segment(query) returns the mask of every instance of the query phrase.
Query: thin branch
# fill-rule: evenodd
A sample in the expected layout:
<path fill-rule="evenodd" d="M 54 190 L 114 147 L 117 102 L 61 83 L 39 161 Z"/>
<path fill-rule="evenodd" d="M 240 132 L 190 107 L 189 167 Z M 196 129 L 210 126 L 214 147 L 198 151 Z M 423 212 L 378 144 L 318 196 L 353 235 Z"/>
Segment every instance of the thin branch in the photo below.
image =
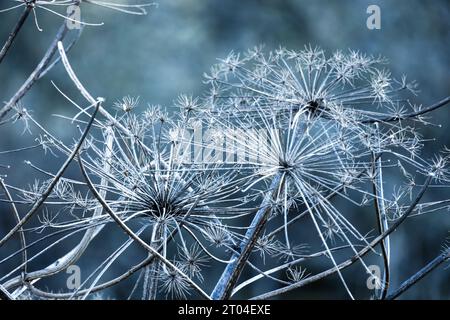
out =
<path fill-rule="evenodd" d="M 430 174 L 426 180 L 420 191 L 414 200 L 410 205 L 404 214 L 393 223 L 390 228 L 377 237 L 367 246 L 361 250 L 355 255 L 337 266 L 310 277 L 306 279 L 293 284 L 289 286 L 274 290 L 270 292 L 256 296 L 251 300 L 267 299 L 293 290 L 322 279 L 338 272 L 350 266 L 359 260 L 368 253 L 372 251 L 374 247 L 380 243 L 384 239 L 396 230 L 414 210 L 428 188 L 432 180 L 432 176 Z"/>
<path fill-rule="evenodd" d="M 91 94 L 87 91 L 78 78 L 72 68 L 66 55 L 66 51 L 62 42 L 59 42 L 57 45 L 62 62 L 67 73 L 72 81 L 83 96 L 91 104 L 95 103 L 95 100 Z M 102 115 L 106 117 L 114 126 L 118 128 L 123 132 L 127 134 L 128 136 L 133 137 L 134 135 L 107 111 L 102 107 L 101 107 L 99 111 Z"/>
<path fill-rule="evenodd" d="M 450 258 L 450 248 L 439 255 L 430 262 L 416 273 L 400 285 L 400 287 L 386 297 L 387 300 L 392 300 L 398 297 L 411 287 L 417 283 L 423 278 L 434 270 L 439 266 Z"/>
<path fill-rule="evenodd" d="M 264 198 L 260 208 L 253 219 L 245 235 L 244 239 L 239 246 L 239 254 L 235 253 L 232 256 L 233 262 L 229 263 L 226 267 L 216 285 L 211 295 L 212 298 L 216 300 L 225 300 L 230 298 L 233 289 L 247 260 L 248 259 L 255 244 L 271 212 L 271 202 L 283 179 L 283 175 L 280 171 L 273 179 L 268 192 Z"/>
<path fill-rule="evenodd" d="M 27 248 L 25 236 L 22 226 L 19 230 L 19 235 L 21 244 L 22 258 L 22 272 L 26 273 L 27 269 L 27 253 L 26 246 Z M 8 189 L 3 180 L 4 179 L 0 179 L 0 184 L 1 186 L 5 192 L 6 197 L 9 202 L 10 200 L 11 207 L 17 224 L 21 223 L 20 222 L 20 217 L 15 204 Z"/>
<path fill-rule="evenodd" d="M 83 27 L 81 27 L 78 31 L 77 35 L 75 36 L 67 46 L 65 49 L 65 53 L 69 53 L 76 43 L 80 38 L 82 33 Z M 59 55 L 52 63 L 48 65 L 46 69 L 42 71 L 38 79 L 39 80 L 42 78 L 51 70 L 61 61 L 61 57 Z"/>
<path fill-rule="evenodd" d="M 13 29 L 10 33 L 7 39 L 0 52 L 0 65 L 15 39 L 17 35 L 23 26 L 31 11 L 33 7 L 36 0 L 32 0 L 28 2 L 25 2 L 25 8 L 18 20 Z"/>
<path fill-rule="evenodd" d="M 382 183 L 382 176 L 381 166 L 379 166 L 381 159 L 377 160 L 375 154 L 372 155 L 373 167 L 373 179 L 374 207 L 376 215 L 377 225 L 379 234 L 382 234 L 384 231 L 384 225 L 383 221 L 385 212 L 384 211 L 383 196 L 382 192 L 383 188 Z M 381 250 L 383 259 L 384 269 L 384 277 L 382 285 L 382 290 L 380 298 L 381 300 L 385 299 L 389 288 L 390 276 L 390 270 L 388 253 L 387 246 L 390 237 L 386 237 L 386 239 L 383 239 L 380 243 Z"/>
<path fill-rule="evenodd" d="M 450 102 L 450 96 L 448 96 L 430 106 L 422 110 L 400 116 L 394 116 L 377 119 L 371 119 L 363 120 L 362 123 L 367 123 L 386 122 L 391 122 L 404 120 L 417 117 L 424 114 L 431 112 L 439 108 L 444 106 Z"/>
<path fill-rule="evenodd" d="M 56 51 L 58 42 L 64 39 L 68 31 L 67 24 L 64 22 L 61 26 L 55 38 L 47 50 L 44 56 L 35 69 L 30 75 L 20 88 L 14 95 L 0 110 L 0 120 L 4 118 L 8 113 L 31 88 L 40 77 L 44 71 L 46 71 L 48 66 Z"/>
<path fill-rule="evenodd" d="M 71 153 L 50 183 L 46 189 L 28 212 L 13 229 L 11 229 L 9 233 L 0 240 L 0 247 L 4 245 L 31 217 L 35 214 L 51 193 L 58 182 L 76 155 L 79 151 L 93 123 L 98 110 L 103 100 L 99 99 L 96 104 L 95 110 L 92 116 L 81 137 Z"/>

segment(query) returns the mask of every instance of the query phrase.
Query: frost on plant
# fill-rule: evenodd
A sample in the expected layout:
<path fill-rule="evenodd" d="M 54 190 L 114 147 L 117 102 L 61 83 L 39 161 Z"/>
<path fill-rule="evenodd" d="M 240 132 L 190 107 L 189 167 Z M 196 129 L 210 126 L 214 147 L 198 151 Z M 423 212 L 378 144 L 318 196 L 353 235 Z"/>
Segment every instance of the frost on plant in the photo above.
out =
<path fill-rule="evenodd" d="M 145 107 L 139 97 L 126 96 L 115 102 L 93 97 L 72 68 L 60 38 L 52 47 L 58 53 L 68 76 L 82 96 L 81 103 L 61 92 L 74 108 L 71 117 L 61 116 L 63 122 L 79 130 L 72 140 L 52 134 L 52 128 L 45 128 L 20 101 L 26 91 L 20 90 L 5 106 L 0 116 L 3 124 L 22 126 L 23 134 L 33 135 L 35 144 L 17 149 L 0 151 L 0 156 L 35 149 L 45 157 L 55 157 L 61 166 L 49 171 L 24 158 L 31 177 L 27 185 L 17 185 L 6 177 L 1 179 L 2 201 L 8 205 L 11 224 L 10 232 L 0 236 L 0 288 L 3 299 L 95 299 L 112 286 L 125 283 L 131 299 L 187 299 L 272 298 L 333 276 L 351 298 L 360 298 L 347 280 L 352 276 L 365 281 L 375 258 L 382 271 L 374 296 L 378 299 L 395 298 L 422 277 L 417 276 L 404 286 L 394 289 L 390 284 L 391 274 L 397 272 L 390 263 L 396 249 L 389 237 L 408 219 L 422 219 L 425 225 L 429 214 L 450 211 L 449 198 L 427 201 L 424 195 L 431 188 L 448 188 L 450 152 L 447 147 L 430 159 L 423 156 L 422 147 L 429 138 L 421 134 L 421 127 L 433 123 L 430 112 L 447 104 L 449 97 L 426 107 L 413 104 L 419 92 L 416 82 L 390 74 L 386 59 L 351 50 L 329 53 L 310 45 L 299 51 L 282 48 L 267 53 L 259 47 L 242 54 L 232 52 L 204 74 L 205 92 L 200 98 L 181 94 L 169 108 L 149 104 Z M 63 274 L 69 266 L 91 259 L 95 252 L 95 267 L 83 274 L 80 285 L 74 289 L 50 290 L 39 284 L 45 279 Z M 55 12 L 49 6 L 89 3 L 129 13 L 144 13 L 145 4 L 128 6 L 88 0 L 82 1 L 20 1 L 15 5 Z M 52 262 L 35 269 L 36 262 L 44 255 L 52 257 Z M 449 259 L 448 247 L 439 254 L 436 265 Z M 53 254 L 61 244 L 67 249 L 64 255 Z M 356 263 L 358 272 L 348 273 L 346 269 Z M 321 261 L 326 268 L 317 272 L 317 261 Z M 45 67 L 36 70 L 38 75 L 44 73 Z"/>

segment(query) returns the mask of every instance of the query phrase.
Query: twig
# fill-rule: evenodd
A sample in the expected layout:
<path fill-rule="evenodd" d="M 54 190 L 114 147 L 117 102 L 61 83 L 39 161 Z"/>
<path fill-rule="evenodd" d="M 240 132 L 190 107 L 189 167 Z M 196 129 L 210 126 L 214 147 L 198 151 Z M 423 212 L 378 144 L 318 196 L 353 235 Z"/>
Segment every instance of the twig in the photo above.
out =
<path fill-rule="evenodd" d="M 271 212 L 271 202 L 283 179 L 283 175 L 280 171 L 274 177 L 269 189 L 270 191 L 266 195 L 258 211 L 252 221 L 245 235 L 244 239 L 239 246 L 239 254 L 236 253 L 232 255 L 233 262 L 229 263 L 224 270 L 211 295 L 212 299 L 217 300 L 229 299 L 232 293 L 232 291 L 247 260 Z"/>
<path fill-rule="evenodd" d="M 337 266 L 310 277 L 306 279 L 293 284 L 289 286 L 274 290 L 270 292 L 256 296 L 251 300 L 267 299 L 277 295 L 282 294 L 319 280 L 336 273 L 340 270 L 342 270 L 348 267 L 373 250 L 373 248 L 377 245 L 384 239 L 396 230 L 414 210 L 426 191 L 432 180 L 432 176 L 430 174 L 426 180 L 419 193 L 403 215 L 399 218 L 382 234 L 377 237 L 368 245 L 351 258 L 343 262 Z"/>
<path fill-rule="evenodd" d="M 11 229 L 9 233 L 0 240 L 0 247 L 4 245 L 30 218 L 35 214 L 51 193 L 61 177 L 80 149 L 93 123 L 98 110 L 103 100 L 98 100 L 96 104 L 95 110 L 79 141 L 71 153 L 50 183 L 33 206 L 28 212 L 20 221 L 16 226 Z"/>
<path fill-rule="evenodd" d="M 0 65 L 15 39 L 17 35 L 21 29 L 29 15 L 34 5 L 35 1 L 36 0 L 30 0 L 32 1 L 25 2 L 25 8 L 7 39 L 0 52 Z"/>
<path fill-rule="evenodd" d="M 91 94 L 87 91 L 78 78 L 72 68 L 67 57 L 64 47 L 63 43 L 59 42 L 57 45 L 62 62 L 67 73 L 77 88 L 83 96 L 89 103 L 94 104 L 95 100 Z M 102 107 L 101 107 L 99 111 L 102 115 L 106 117 L 114 126 L 118 128 L 132 138 L 134 136 L 131 132 L 118 121 L 107 111 Z"/>
<path fill-rule="evenodd" d="M 39 80 L 42 78 L 52 69 L 61 61 L 61 57 L 59 55 L 52 63 L 48 65 L 46 69 L 42 71 L 38 79 Z M 82 27 L 79 29 L 77 34 L 67 46 L 65 50 L 66 53 L 69 53 L 81 36 L 81 34 L 83 29 Z"/>
<path fill-rule="evenodd" d="M 22 252 L 22 272 L 26 273 L 27 269 L 27 253 L 26 246 L 27 248 L 25 236 L 22 226 L 19 230 L 19 235 L 21 244 Z M 11 207 L 17 224 L 20 223 L 20 217 L 15 204 L 8 189 L 3 180 L 4 179 L 0 179 L 0 184 L 3 189 L 4 189 L 7 200 L 10 201 Z"/>
<path fill-rule="evenodd" d="M 8 113 L 29 90 L 40 77 L 43 72 L 45 71 L 49 64 L 56 51 L 58 41 L 61 41 L 66 35 L 68 31 L 65 21 L 61 26 L 55 38 L 47 50 L 44 56 L 35 69 L 30 75 L 20 88 L 14 95 L 0 110 L 0 120 L 4 118 Z"/>
<path fill-rule="evenodd" d="M 382 167 L 377 165 L 382 161 L 380 157 L 377 161 L 375 154 L 372 155 L 373 167 L 372 171 L 373 175 L 373 182 L 374 206 L 376 215 L 378 231 L 381 235 L 385 229 L 385 225 L 383 222 L 385 218 L 383 199 L 382 173 L 381 168 Z M 386 247 L 388 246 L 389 237 L 384 238 L 380 243 L 381 250 L 383 259 L 384 269 L 384 277 L 382 285 L 382 290 L 380 298 L 381 300 L 385 299 L 389 288 L 390 276 L 390 271 L 388 251 Z"/>
<path fill-rule="evenodd" d="M 450 258 L 450 250 L 446 250 L 446 251 L 442 253 L 435 258 L 424 267 L 400 285 L 400 287 L 386 297 L 387 300 L 392 300 L 397 298 L 407 290 L 418 282 L 423 278 L 430 273 L 439 266 Z"/>
<path fill-rule="evenodd" d="M 422 110 L 400 116 L 394 116 L 377 119 L 371 119 L 363 120 L 362 123 L 366 123 L 387 122 L 399 121 L 417 117 L 424 114 L 431 112 L 439 108 L 444 106 L 450 102 L 450 96 L 448 96 L 434 104 Z"/>

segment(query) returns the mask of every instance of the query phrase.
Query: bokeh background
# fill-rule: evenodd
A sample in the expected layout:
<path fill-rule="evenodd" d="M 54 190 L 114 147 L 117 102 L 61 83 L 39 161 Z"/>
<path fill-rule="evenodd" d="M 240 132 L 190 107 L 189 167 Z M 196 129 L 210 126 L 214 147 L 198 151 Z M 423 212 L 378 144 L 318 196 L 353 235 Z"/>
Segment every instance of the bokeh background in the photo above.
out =
<path fill-rule="evenodd" d="M 158 8 L 150 8 L 148 16 L 132 16 L 88 5 L 82 5 L 82 17 L 89 22 L 105 22 L 101 27 L 85 27 L 79 40 L 68 56 L 79 77 L 93 95 L 105 97 L 108 105 L 126 95 L 140 96 L 142 106 L 148 103 L 170 107 L 180 93 L 202 95 L 206 87 L 202 82 L 202 76 L 217 59 L 225 56 L 231 51 L 240 52 L 263 43 L 268 51 L 282 46 L 292 49 L 300 49 L 309 44 L 321 47 L 329 52 L 336 50 L 358 49 L 369 54 L 386 56 L 390 62 L 389 68 L 396 77 L 406 74 L 419 82 L 421 93 L 412 101 L 418 104 L 428 105 L 450 94 L 450 4 L 448 0 L 421 1 L 415 0 L 375 1 L 327 0 L 203 0 L 160 0 Z M 411 219 L 393 235 L 392 288 L 397 286 L 439 253 L 450 228 L 450 212 L 439 212 L 432 215 Z M 37 64 L 56 33 L 62 19 L 45 11 L 37 10 L 38 22 L 43 31 L 38 31 L 32 19 L 28 20 L 7 57 L 0 66 L 0 99 L 7 102 Z M 56 113 L 70 115 L 75 110 L 51 85 L 51 79 L 66 93 L 78 101 L 83 101 L 64 72 L 63 67 L 59 65 L 36 84 L 22 102 L 38 120 L 63 139 L 69 139 L 74 132 L 65 122 L 51 116 Z M 450 299 L 450 270 L 441 267 L 401 297 L 405 299 Z M 422 128 L 423 137 L 436 139 L 426 143 L 425 150 L 429 155 L 446 145 L 450 147 L 450 106 L 433 113 L 433 124 Z M 345 292 L 335 276 L 318 284 L 305 287 L 281 298 L 346 298 Z M 20 125 L 0 128 L 0 148 L 4 150 L 32 144 L 32 138 Z M 15 164 L 7 174 L 17 184 L 33 183 L 33 178 L 22 163 L 23 154 L 0 155 L 0 164 Z M 19 15 L 20 9 L 0 14 L 0 42 L 4 41 Z M 367 8 L 372 3 L 381 7 L 381 30 L 370 30 L 366 28 Z M 57 160 L 49 156 L 44 159 L 42 152 L 28 152 L 26 158 L 46 168 L 55 168 Z M 369 298 L 364 282 L 365 276 L 357 278 L 350 268 L 346 277 L 362 298 Z M 0 234 L 4 234 L 11 225 L 10 217 L 3 214 L 6 207 L 2 205 L 0 217 Z M 122 284 L 107 291 L 110 297 L 119 297 L 129 290 Z M 58 285 L 62 276 L 43 283 L 50 288 Z M 68 248 L 58 247 L 47 258 L 63 252 Z M 0 0 L 0 9 L 11 5 L 12 1 Z M 85 269 L 92 269 L 89 258 L 82 262 Z M 268 288 L 256 286 L 255 293 Z M 115 239 L 106 239 L 105 243 L 114 243 Z M 222 270 L 211 270 L 216 276 Z M 92 262 L 97 253 L 91 251 Z M 319 264 L 314 272 L 321 270 Z M 124 267 L 128 261 L 122 261 Z"/>

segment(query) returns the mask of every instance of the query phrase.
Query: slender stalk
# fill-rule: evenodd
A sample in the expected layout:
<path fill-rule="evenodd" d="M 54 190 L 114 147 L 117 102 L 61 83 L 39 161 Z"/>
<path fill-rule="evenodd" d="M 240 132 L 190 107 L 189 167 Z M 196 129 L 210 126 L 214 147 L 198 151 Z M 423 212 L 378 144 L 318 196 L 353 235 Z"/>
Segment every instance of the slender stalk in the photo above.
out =
<path fill-rule="evenodd" d="M 155 261 L 155 262 L 147 266 L 144 271 L 144 279 L 142 300 L 155 300 L 157 295 L 158 283 L 158 277 L 155 275 L 158 275 L 160 271 L 160 265 L 159 261 Z M 156 228 L 155 237 L 152 236 L 152 238 L 150 241 L 152 247 L 156 249 L 158 248 L 158 243 L 161 238 L 162 234 L 162 227 L 158 224 L 154 227 Z M 154 254 L 149 253 L 149 257 Z M 162 242 L 160 245 L 163 246 Z"/>
<path fill-rule="evenodd" d="M 64 39 L 68 31 L 66 21 L 61 26 L 56 35 L 53 41 L 47 50 L 44 56 L 34 70 L 23 84 L 19 89 L 13 96 L 0 110 L 0 120 L 4 118 L 9 112 L 18 102 L 31 88 L 35 83 L 41 76 L 44 71 L 46 72 L 51 60 L 56 52 L 58 42 Z"/>
<path fill-rule="evenodd" d="M 34 5 L 35 0 L 30 0 L 32 1 L 25 2 L 25 8 L 14 27 L 10 33 L 7 39 L 0 52 L 0 65 L 15 39 L 17 35 L 23 26 L 31 11 Z"/>
<path fill-rule="evenodd" d="M 52 192 L 54 188 L 76 155 L 79 151 L 93 123 L 98 110 L 101 104 L 101 99 L 96 104 L 95 110 L 92 116 L 81 137 L 71 153 L 64 163 L 58 171 L 54 179 L 50 182 L 45 191 L 41 194 L 39 198 L 34 204 L 30 210 L 25 215 L 16 226 L 11 229 L 0 241 L 0 247 L 4 245 L 16 232 L 22 228 L 22 227 L 38 210 Z"/>
<path fill-rule="evenodd" d="M 71 66 L 66 54 L 66 51 L 62 42 L 58 42 L 57 45 L 61 60 L 66 71 L 68 75 L 77 88 L 83 96 L 89 103 L 94 104 L 95 100 L 93 97 L 86 89 L 80 81 Z M 112 124 L 130 137 L 135 137 L 132 133 L 107 111 L 102 107 L 101 107 L 99 111 L 102 115 L 106 117 Z M 1 120 L 1 113 L 0 118 Z"/>
<path fill-rule="evenodd" d="M 144 272 L 144 280 L 143 289 L 142 300 L 155 300 L 157 295 L 158 284 L 158 280 L 157 276 L 160 271 L 160 265 L 159 261 L 156 261 L 151 264 L 145 267 Z"/>
<path fill-rule="evenodd" d="M 20 243 L 21 241 L 22 255 L 22 268 L 21 268 L 23 273 L 26 273 L 27 269 L 27 253 L 26 246 L 27 248 L 26 242 L 25 235 L 23 231 L 23 228 L 20 228 L 18 234 L 19 232 Z M 11 207 L 17 224 L 20 223 L 20 217 L 15 204 L 8 189 L 3 180 L 4 179 L 0 179 L 0 184 L 3 189 L 5 192 L 6 197 L 9 202 L 10 200 Z"/>
<path fill-rule="evenodd" d="M 45 68 L 46 69 L 42 71 L 39 76 L 38 79 L 39 80 L 42 78 L 50 71 L 61 61 L 61 57 L 59 56 L 57 57 L 56 57 L 54 61 Z M 65 50 L 68 54 L 75 45 L 80 38 L 82 33 L 83 28 L 82 27 L 78 30 L 77 34 L 66 47 Z"/>
<path fill-rule="evenodd" d="M 387 300 L 392 300 L 398 297 L 411 287 L 416 284 L 427 275 L 437 268 L 439 266 L 450 258 L 450 248 L 435 258 L 424 267 L 400 285 L 400 287 L 386 297 Z"/>
<path fill-rule="evenodd" d="M 395 221 L 387 230 L 373 240 L 364 248 L 352 257 L 337 266 L 305 279 L 288 286 L 265 293 L 251 299 L 254 300 L 267 299 L 290 291 L 304 286 L 334 274 L 350 266 L 359 260 L 368 253 L 372 251 L 374 247 L 380 243 L 384 239 L 396 230 L 414 210 L 420 201 L 432 180 L 432 176 L 429 175 L 417 196 L 402 216 Z"/>
<path fill-rule="evenodd" d="M 373 172 L 373 184 L 374 204 L 377 221 L 377 225 L 379 234 L 383 233 L 385 229 L 384 216 L 385 214 L 384 209 L 383 198 L 382 173 L 380 164 L 382 159 L 376 160 L 375 161 L 376 157 L 373 153 L 373 166 L 372 164 Z M 384 277 L 382 285 L 382 291 L 380 297 L 381 300 L 385 299 L 389 288 L 390 277 L 389 254 L 388 245 L 389 237 L 387 237 L 380 242 L 381 251 L 383 259 L 384 271 Z"/>
<path fill-rule="evenodd" d="M 439 108 L 444 106 L 450 102 L 450 96 L 448 96 L 430 106 L 422 110 L 400 116 L 394 116 L 377 119 L 373 119 L 363 120 L 362 123 L 366 123 L 387 122 L 391 122 L 404 120 L 414 118 L 419 116 L 433 111 Z"/>
<path fill-rule="evenodd" d="M 232 291 L 253 248 L 271 212 L 271 202 L 283 179 L 283 175 L 280 171 L 273 179 L 268 192 L 264 198 L 260 207 L 260 208 L 253 219 L 245 235 L 244 240 L 240 243 L 238 253 L 233 254 L 230 260 L 234 258 L 234 261 L 228 264 L 223 272 L 221 277 L 218 281 L 210 297 L 215 300 L 222 300 L 229 299 L 232 293 Z"/>

